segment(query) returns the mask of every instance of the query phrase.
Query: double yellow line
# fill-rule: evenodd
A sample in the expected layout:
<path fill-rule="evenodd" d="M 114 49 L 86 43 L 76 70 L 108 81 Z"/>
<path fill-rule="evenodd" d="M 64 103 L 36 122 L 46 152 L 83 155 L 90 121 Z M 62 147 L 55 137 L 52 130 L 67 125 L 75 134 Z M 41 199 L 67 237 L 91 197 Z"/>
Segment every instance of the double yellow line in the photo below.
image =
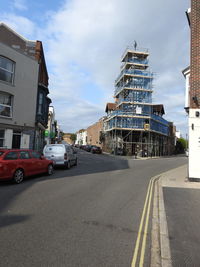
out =
<path fill-rule="evenodd" d="M 139 228 L 137 239 L 133 256 L 131 267 L 137 267 L 135 266 L 143 267 L 144 261 L 145 252 L 146 244 L 148 229 L 149 220 L 150 214 L 152 197 L 153 193 L 153 189 L 155 182 L 159 177 L 154 177 L 152 178 L 151 178 L 149 183 L 147 193 L 143 210 Z M 140 257 L 139 254 L 139 249 L 141 243 Z M 136 265 L 138 261 L 138 263 L 140 264 Z"/>

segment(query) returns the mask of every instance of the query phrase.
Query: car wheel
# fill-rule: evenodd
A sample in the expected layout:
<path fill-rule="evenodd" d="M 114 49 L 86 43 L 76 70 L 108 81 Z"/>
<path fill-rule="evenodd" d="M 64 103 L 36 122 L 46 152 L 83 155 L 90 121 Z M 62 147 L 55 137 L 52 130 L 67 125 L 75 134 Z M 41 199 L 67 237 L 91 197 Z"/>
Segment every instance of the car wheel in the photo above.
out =
<path fill-rule="evenodd" d="M 71 165 L 70 161 L 68 161 L 67 164 L 67 169 L 70 169 Z"/>
<path fill-rule="evenodd" d="M 14 182 L 18 184 L 22 182 L 24 178 L 24 171 L 21 169 L 17 169 L 14 174 L 13 177 Z"/>
<path fill-rule="evenodd" d="M 48 175 L 52 175 L 53 173 L 53 171 L 54 169 L 52 164 L 49 164 L 48 166 L 47 173 Z"/>

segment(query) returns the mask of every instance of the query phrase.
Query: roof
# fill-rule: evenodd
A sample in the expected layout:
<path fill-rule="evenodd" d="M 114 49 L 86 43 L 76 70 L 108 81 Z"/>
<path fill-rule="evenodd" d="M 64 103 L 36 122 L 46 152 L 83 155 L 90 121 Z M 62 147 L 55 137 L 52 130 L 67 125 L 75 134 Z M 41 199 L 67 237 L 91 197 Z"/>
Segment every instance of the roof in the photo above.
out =
<path fill-rule="evenodd" d="M 155 104 L 151 107 L 153 107 L 153 113 L 158 113 L 163 115 L 164 114 L 165 114 L 164 108 L 163 104 Z"/>
<path fill-rule="evenodd" d="M 107 103 L 105 112 L 111 111 L 112 110 L 116 110 L 116 108 L 117 104 L 115 103 Z"/>
<path fill-rule="evenodd" d="M 12 28 L 5 23 L 1 21 L 0 22 L 0 28 L 2 26 L 6 28 L 8 30 L 13 33 L 25 42 L 28 43 L 33 44 L 31 45 L 35 44 L 36 41 L 32 40 L 29 40 L 27 39 L 23 36 L 18 33 Z"/>

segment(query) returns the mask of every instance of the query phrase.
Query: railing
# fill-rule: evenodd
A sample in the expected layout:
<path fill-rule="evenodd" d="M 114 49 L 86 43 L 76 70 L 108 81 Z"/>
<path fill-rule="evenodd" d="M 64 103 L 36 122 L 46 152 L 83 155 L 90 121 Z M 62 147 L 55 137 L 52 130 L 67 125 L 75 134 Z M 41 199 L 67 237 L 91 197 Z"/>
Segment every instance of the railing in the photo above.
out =
<path fill-rule="evenodd" d="M 138 89 L 136 88 L 141 89 L 152 90 L 152 83 L 150 82 L 146 85 L 142 84 L 142 85 L 134 83 L 131 83 L 125 84 L 122 86 L 116 86 L 115 89 L 114 94 L 117 95 L 117 93 L 121 91 L 122 89 L 127 88 L 131 88 Z"/>
<path fill-rule="evenodd" d="M 151 118 L 162 123 L 166 125 L 169 125 L 169 122 L 160 116 L 153 114 L 151 114 Z"/>
<path fill-rule="evenodd" d="M 125 70 L 121 71 L 121 73 L 120 73 L 115 81 L 116 82 L 120 79 L 122 75 L 127 74 L 136 75 L 143 76 L 148 78 L 153 79 L 153 74 L 152 72 L 139 70 L 133 69 L 123 69 Z"/>
<path fill-rule="evenodd" d="M 121 69 L 124 67 L 127 62 L 130 63 L 142 64 L 147 65 L 148 64 L 148 60 L 146 59 L 141 59 L 133 58 L 129 58 L 127 61 L 122 64 Z"/>
<path fill-rule="evenodd" d="M 143 103 L 147 103 L 151 104 L 152 102 L 152 101 L 151 97 L 140 97 L 136 98 L 132 97 L 128 97 L 124 98 L 119 98 L 118 104 L 121 104 L 123 102 L 127 103 L 130 102 Z"/>
<path fill-rule="evenodd" d="M 127 47 L 122 55 L 121 59 L 123 59 L 128 50 L 129 50 L 142 53 L 148 53 L 148 49 L 146 48 L 135 48 L 134 45 L 130 45 L 132 46 L 127 46 Z"/>
<path fill-rule="evenodd" d="M 138 114 L 135 112 L 131 111 L 127 111 L 117 110 L 118 111 L 114 111 L 107 115 L 108 120 L 109 118 L 121 115 L 130 116 L 140 116 L 138 117 L 143 116 L 150 116 L 150 114 L 146 113 Z"/>
<path fill-rule="evenodd" d="M 146 116 L 146 118 L 140 118 L 137 114 L 137 117 L 118 117 L 112 118 L 104 124 L 104 129 L 107 130 L 114 128 L 125 128 L 140 129 L 144 129 L 144 125 L 147 118 L 153 118 L 149 116 Z M 169 125 L 167 124 L 164 125 L 158 121 L 150 120 L 150 130 L 151 130 L 167 135 L 169 134 Z M 127 112 L 126 115 L 128 115 Z"/>

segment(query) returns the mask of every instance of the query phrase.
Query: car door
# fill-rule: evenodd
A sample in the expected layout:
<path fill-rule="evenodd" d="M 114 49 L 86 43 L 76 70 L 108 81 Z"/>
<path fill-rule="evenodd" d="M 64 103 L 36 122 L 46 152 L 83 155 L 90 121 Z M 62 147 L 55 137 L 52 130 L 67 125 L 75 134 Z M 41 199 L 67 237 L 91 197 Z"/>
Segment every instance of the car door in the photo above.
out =
<path fill-rule="evenodd" d="M 6 153 L 3 159 L 1 165 L 2 163 L 3 167 L 4 178 L 12 178 L 13 175 L 15 171 L 18 167 L 19 164 L 18 159 L 18 153 L 15 151 L 11 151 L 7 153 Z"/>
<path fill-rule="evenodd" d="M 46 164 L 44 164 L 44 162 L 41 157 L 41 154 L 36 151 L 31 151 L 31 156 L 34 162 L 35 168 L 35 173 L 41 173 L 45 171 L 46 169 Z"/>
<path fill-rule="evenodd" d="M 19 165 L 24 169 L 25 175 L 30 176 L 28 175 L 33 175 L 35 172 L 35 165 L 33 160 L 30 155 L 28 151 L 19 151 Z"/>

